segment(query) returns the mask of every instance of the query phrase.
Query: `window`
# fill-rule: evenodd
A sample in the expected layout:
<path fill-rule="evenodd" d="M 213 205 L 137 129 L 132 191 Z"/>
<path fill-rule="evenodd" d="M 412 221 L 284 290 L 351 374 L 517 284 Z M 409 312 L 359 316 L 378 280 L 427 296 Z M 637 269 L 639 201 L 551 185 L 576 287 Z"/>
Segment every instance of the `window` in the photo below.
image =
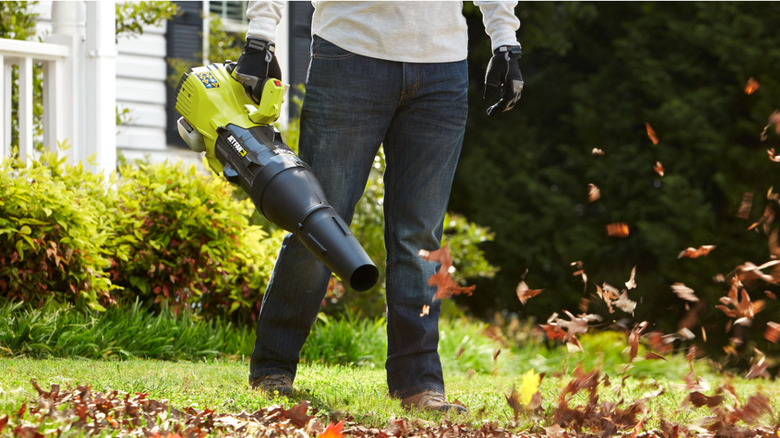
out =
<path fill-rule="evenodd" d="M 223 26 L 226 31 L 242 33 L 246 31 L 248 20 L 246 16 L 247 1 L 209 1 L 209 11 L 222 19 Z"/>

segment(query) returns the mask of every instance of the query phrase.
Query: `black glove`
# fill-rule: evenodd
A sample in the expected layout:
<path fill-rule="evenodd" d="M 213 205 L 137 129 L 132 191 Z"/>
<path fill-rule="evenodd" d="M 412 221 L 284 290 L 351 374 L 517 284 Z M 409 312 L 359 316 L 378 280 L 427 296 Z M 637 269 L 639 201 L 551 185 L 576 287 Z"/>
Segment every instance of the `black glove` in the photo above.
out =
<path fill-rule="evenodd" d="M 261 39 L 248 38 L 243 51 L 233 72 L 233 77 L 243 84 L 248 96 L 252 98 L 255 102 L 259 103 L 262 92 L 262 85 L 265 78 L 270 77 L 282 80 L 281 71 L 275 55 L 275 44 Z"/>
<path fill-rule="evenodd" d="M 492 116 L 512 109 L 520 98 L 524 84 L 521 72 L 519 68 L 518 61 L 522 54 L 522 50 L 521 46 L 505 46 L 497 47 L 488 65 L 485 78 L 485 90 L 483 96 L 484 100 L 493 100 L 497 97 L 501 97 L 498 101 L 487 109 L 487 115 Z"/>

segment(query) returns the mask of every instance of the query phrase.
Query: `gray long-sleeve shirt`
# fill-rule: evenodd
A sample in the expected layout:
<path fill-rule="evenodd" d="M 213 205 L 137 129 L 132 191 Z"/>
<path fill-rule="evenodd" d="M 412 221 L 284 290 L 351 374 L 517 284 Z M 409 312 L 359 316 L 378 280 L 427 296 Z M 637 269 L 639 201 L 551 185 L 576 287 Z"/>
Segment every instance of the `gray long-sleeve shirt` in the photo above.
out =
<path fill-rule="evenodd" d="M 313 1 L 312 35 L 317 35 L 348 51 L 361 55 L 401 62 L 451 62 L 466 59 L 468 38 L 466 21 L 462 13 L 462 1 Z M 519 45 L 515 34 L 521 23 L 513 12 L 517 1 L 474 1 L 481 11 L 487 34 L 491 37 L 493 50 L 502 45 Z M 255 1 L 249 3 L 247 14 L 250 21 L 247 37 L 260 38 L 274 42 L 276 27 L 281 19 L 283 3 L 278 1 Z"/>

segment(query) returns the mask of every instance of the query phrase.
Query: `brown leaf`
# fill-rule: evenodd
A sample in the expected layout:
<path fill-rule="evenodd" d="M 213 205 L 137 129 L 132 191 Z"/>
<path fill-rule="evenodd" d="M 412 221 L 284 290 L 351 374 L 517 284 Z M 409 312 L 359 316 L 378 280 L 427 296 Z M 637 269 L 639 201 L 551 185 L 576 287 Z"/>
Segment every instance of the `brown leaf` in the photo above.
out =
<path fill-rule="evenodd" d="M 591 155 L 596 155 L 600 156 L 604 155 L 604 151 L 602 149 L 594 147 L 591 152 L 593 154 Z"/>
<path fill-rule="evenodd" d="M 627 224 L 620 222 L 612 223 L 606 226 L 608 236 L 615 237 L 623 238 L 628 237 L 629 233 L 629 227 Z"/>
<path fill-rule="evenodd" d="M 736 215 L 739 218 L 744 219 L 748 219 L 752 206 L 753 196 L 753 192 L 747 192 L 743 194 L 739 209 Z"/>
<path fill-rule="evenodd" d="M 755 379 L 761 377 L 768 377 L 766 360 L 766 358 L 763 354 L 760 359 L 756 363 L 752 364 L 746 376 L 746 379 Z"/>
<path fill-rule="evenodd" d="M 671 285 L 672 291 L 680 298 L 687 301 L 692 302 L 698 302 L 699 300 L 695 294 L 693 289 L 689 287 L 682 283 L 677 282 Z"/>
<path fill-rule="evenodd" d="M 514 386 L 513 387 L 510 395 L 505 395 L 506 400 L 513 412 L 514 417 L 514 421 L 517 422 L 519 418 L 519 414 L 522 410 L 522 404 L 520 400 L 520 396 L 518 392 Z"/>
<path fill-rule="evenodd" d="M 421 249 L 417 252 L 419 256 L 428 261 L 438 262 L 441 264 L 439 270 L 428 279 L 428 285 L 438 287 L 432 300 L 441 299 L 446 299 L 462 293 L 467 295 L 471 295 L 476 286 L 459 286 L 452 277 L 450 271 L 452 268 L 452 260 L 447 243 L 437 250 L 433 251 L 429 251 Z"/>
<path fill-rule="evenodd" d="M 683 257 L 688 258 L 696 258 L 708 255 L 712 250 L 717 247 L 714 245 L 703 245 L 698 248 L 689 247 L 682 251 L 678 255 L 678 259 Z"/>
<path fill-rule="evenodd" d="M 654 172 L 661 177 L 665 176 L 664 175 L 664 167 L 663 165 L 660 161 L 656 161 L 656 162 L 653 168 Z"/>
<path fill-rule="evenodd" d="M 770 160 L 771 161 L 776 162 L 780 162 L 780 154 L 776 154 L 774 148 L 771 148 L 767 150 L 768 156 Z"/>
<path fill-rule="evenodd" d="M 309 401 L 303 400 L 288 410 L 283 410 L 285 417 L 290 420 L 290 422 L 298 428 L 303 428 L 312 419 L 316 416 L 311 416 L 307 414 L 309 406 Z"/>
<path fill-rule="evenodd" d="M 780 324 L 776 322 L 770 322 L 767 322 L 767 326 L 764 334 L 764 338 L 770 342 L 777 343 L 780 339 Z"/>
<path fill-rule="evenodd" d="M 598 187 L 594 184 L 589 182 L 588 187 L 588 200 L 589 202 L 593 202 L 599 199 L 600 197 L 600 191 Z"/>
<path fill-rule="evenodd" d="M 654 130 L 649 123 L 645 122 L 645 126 L 647 134 L 647 135 L 653 144 L 656 145 L 660 142 Z"/>
<path fill-rule="evenodd" d="M 683 406 L 685 406 L 689 403 L 696 407 L 706 406 L 709 408 L 713 408 L 723 403 L 724 399 L 724 395 L 717 395 L 709 396 L 705 395 L 698 391 L 694 391 L 689 394 L 683 402 Z"/>
<path fill-rule="evenodd" d="M 752 77 L 748 79 L 744 88 L 744 92 L 749 95 L 753 94 L 756 90 L 757 91 L 760 85 L 758 81 L 757 81 Z"/>
<path fill-rule="evenodd" d="M 540 294 L 544 289 L 529 289 L 525 281 L 521 281 L 518 285 L 516 291 L 517 297 L 524 306 L 526 304 L 527 300 Z"/>
<path fill-rule="evenodd" d="M 429 305 L 423 305 L 422 310 L 419 316 L 422 317 L 428 315 L 429 315 L 430 307 Z"/>
<path fill-rule="evenodd" d="M 648 321 L 643 321 L 633 327 L 628 337 L 628 342 L 630 347 L 629 354 L 629 362 L 633 362 L 637 355 L 638 350 L 639 342 L 642 332 L 646 329 L 648 325 Z"/>
<path fill-rule="evenodd" d="M 9 420 L 9 416 L 6 414 L 7 415 L 0 416 L 0 434 L 2 433 L 4 429 L 7 425 Z"/>

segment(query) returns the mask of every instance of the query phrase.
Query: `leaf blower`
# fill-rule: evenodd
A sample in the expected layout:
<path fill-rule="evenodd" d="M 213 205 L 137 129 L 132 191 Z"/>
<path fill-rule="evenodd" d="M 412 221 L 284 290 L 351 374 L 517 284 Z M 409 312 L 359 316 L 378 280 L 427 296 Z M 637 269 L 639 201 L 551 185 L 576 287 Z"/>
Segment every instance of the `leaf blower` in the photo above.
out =
<path fill-rule="evenodd" d="M 279 116 L 286 86 L 274 78 L 264 79 L 259 105 L 247 95 L 242 84 L 231 75 L 236 63 L 227 62 L 194 68 L 182 76 L 176 91 L 175 109 L 183 116 L 177 122 L 179 134 L 193 151 L 204 152 L 209 165 L 215 173 L 222 174 L 229 182 L 239 185 L 249 196 L 258 210 L 273 223 L 294 234 L 314 256 L 355 290 L 364 291 L 372 287 L 378 279 L 378 270 L 343 220 L 327 201 L 322 188 L 311 168 L 298 157 L 283 141 L 279 132 L 272 124 Z"/>

